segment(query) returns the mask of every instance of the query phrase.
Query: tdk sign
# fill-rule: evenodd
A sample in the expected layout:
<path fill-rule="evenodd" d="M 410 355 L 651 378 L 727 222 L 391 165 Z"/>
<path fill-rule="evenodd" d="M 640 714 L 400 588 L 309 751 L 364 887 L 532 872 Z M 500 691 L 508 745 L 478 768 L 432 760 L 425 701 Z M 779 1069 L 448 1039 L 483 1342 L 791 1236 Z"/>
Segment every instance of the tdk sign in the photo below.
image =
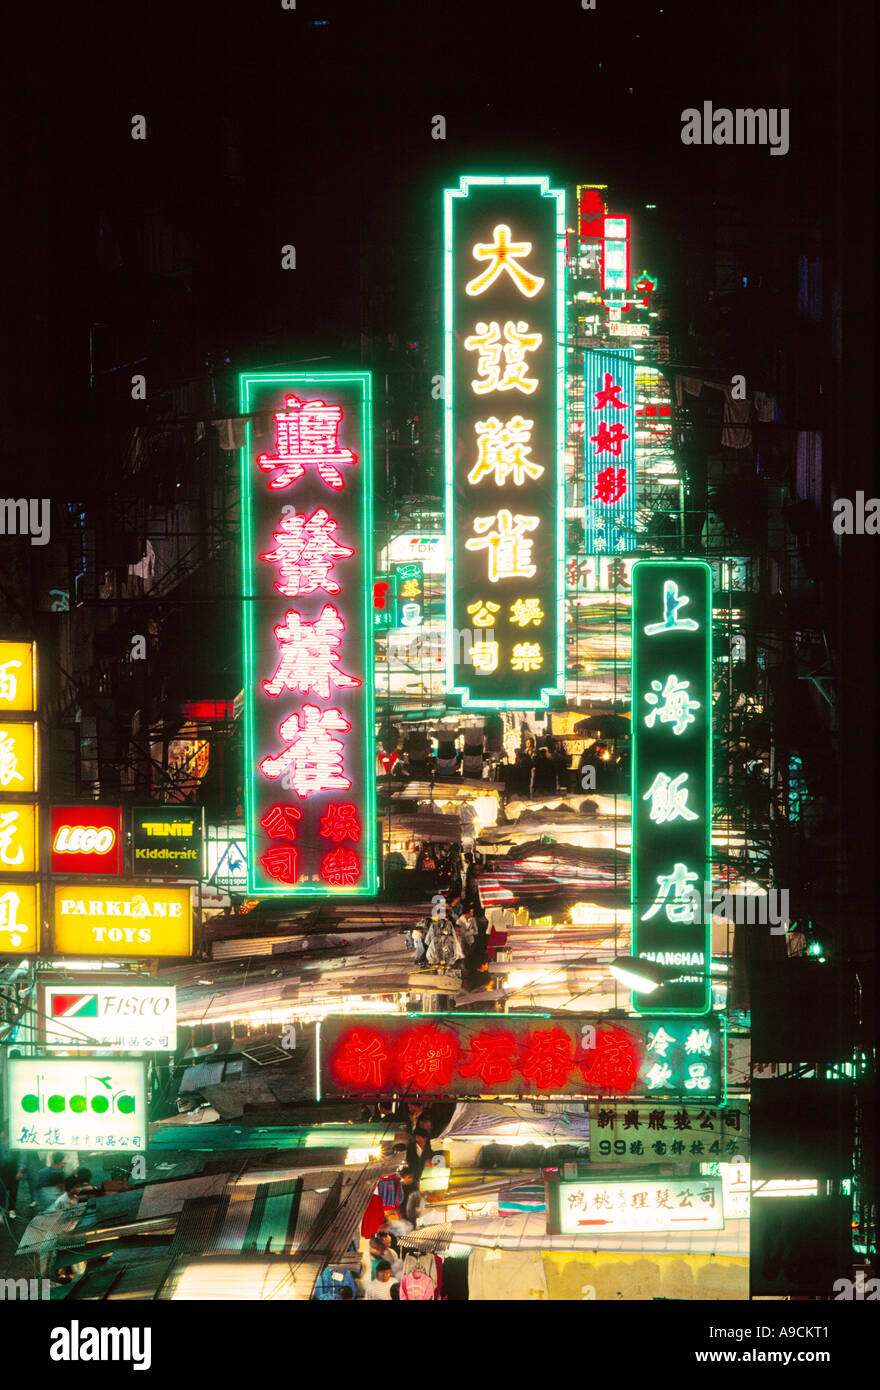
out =
<path fill-rule="evenodd" d="M 169 877 L 199 879 L 203 873 L 202 865 L 203 815 L 201 808 L 154 806 L 147 808 L 135 808 L 132 813 L 132 867 L 135 877 Z"/>
<path fill-rule="evenodd" d="M 121 807 L 92 806 L 54 806 L 51 811 L 51 872 L 61 874 L 119 874 L 121 870 Z"/>

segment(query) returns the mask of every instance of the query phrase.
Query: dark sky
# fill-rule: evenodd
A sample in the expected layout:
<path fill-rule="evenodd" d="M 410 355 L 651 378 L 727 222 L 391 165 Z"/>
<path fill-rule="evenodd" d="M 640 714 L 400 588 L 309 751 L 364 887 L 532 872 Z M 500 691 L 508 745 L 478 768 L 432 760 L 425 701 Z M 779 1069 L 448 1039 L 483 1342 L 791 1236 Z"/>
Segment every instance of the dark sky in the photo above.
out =
<path fill-rule="evenodd" d="M 437 239 L 441 189 L 464 172 L 548 172 L 557 182 L 608 182 L 620 209 L 659 205 L 649 234 L 659 264 L 703 230 L 720 180 L 758 208 L 788 180 L 800 212 L 823 197 L 825 151 L 837 123 L 829 8 L 780 0 L 719 4 L 711 0 L 596 0 L 596 11 L 584 11 L 578 0 L 485 5 L 457 0 L 300 0 L 290 12 L 277 0 L 108 4 L 62 5 L 17 14 L 6 50 L 10 81 L 4 86 L 5 182 L 13 200 L 4 233 L 11 307 L 22 323 L 4 342 L 3 386 L 12 409 L 32 417 L 37 361 L 44 352 L 56 407 L 87 380 L 89 324 L 102 320 L 109 281 L 95 272 L 98 218 L 111 229 L 103 270 L 119 256 L 129 270 L 139 262 L 135 231 L 142 213 L 157 209 L 180 230 L 194 263 L 180 303 L 157 300 L 155 287 L 128 277 L 132 325 L 190 320 L 200 331 L 254 362 L 280 334 L 291 357 L 357 347 L 360 324 L 360 245 L 388 250 L 391 309 L 405 334 L 422 286 L 396 274 L 398 253 Z M 725 106 L 790 107 L 792 152 L 783 160 L 762 149 L 695 149 L 681 146 L 681 111 L 706 99 Z M 297 272 L 280 272 L 280 247 L 297 246 Z M 148 140 L 131 140 L 131 117 L 146 116 Z M 446 141 L 431 140 L 431 119 L 446 116 Z M 845 6 L 857 31 L 860 5 Z"/>

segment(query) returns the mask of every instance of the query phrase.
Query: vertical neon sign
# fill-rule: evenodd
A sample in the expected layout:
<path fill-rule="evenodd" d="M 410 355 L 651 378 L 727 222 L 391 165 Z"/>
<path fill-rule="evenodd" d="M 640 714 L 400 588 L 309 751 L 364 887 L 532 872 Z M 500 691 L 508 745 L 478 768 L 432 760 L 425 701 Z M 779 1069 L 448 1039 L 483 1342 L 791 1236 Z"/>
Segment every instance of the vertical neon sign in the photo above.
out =
<path fill-rule="evenodd" d="M 444 195 L 445 459 L 445 497 L 447 552 L 447 690 L 461 695 L 463 708 L 547 708 L 550 696 L 564 689 L 564 478 L 562 459 L 565 437 L 564 192 L 551 188 L 547 177 L 523 177 L 465 177 Z"/>
<path fill-rule="evenodd" d="M 703 890 L 710 880 L 712 797 L 711 758 L 712 720 L 711 650 L 712 574 L 705 561 L 637 561 L 632 572 L 632 863 L 633 955 L 682 969 L 682 975 L 646 996 L 651 1014 L 701 1014 L 710 1009 L 711 889 Z"/>
<path fill-rule="evenodd" d="M 635 526 L 635 439 L 636 431 L 634 350 L 629 348 L 616 351 L 587 351 L 584 355 L 585 404 L 584 408 L 585 554 L 629 551 L 636 549 Z"/>
<path fill-rule="evenodd" d="M 376 892 L 373 653 L 371 388 L 370 373 L 257 373 L 240 375 L 240 408 L 249 419 L 242 457 L 245 726 L 245 789 L 249 893 L 262 896 L 368 895 Z"/>

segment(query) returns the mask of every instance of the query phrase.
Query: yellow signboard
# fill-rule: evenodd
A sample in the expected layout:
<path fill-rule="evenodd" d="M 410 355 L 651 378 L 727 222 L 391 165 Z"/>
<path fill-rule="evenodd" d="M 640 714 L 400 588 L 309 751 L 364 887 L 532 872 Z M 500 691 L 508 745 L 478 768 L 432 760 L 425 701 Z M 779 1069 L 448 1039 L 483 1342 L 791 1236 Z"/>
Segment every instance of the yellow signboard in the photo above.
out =
<path fill-rule="evenodd" d="M 10 712 L 36 712 L 36 643 L 0 641 L 0 717 Z"/>
<path fill-rule="evenodd" d="M 192 915 L 189 888 L 77 883 L 66 886 L 56 886 L 54 892 L 55 954 L 64 955 L 139 958 L 190 956 L 192 949 Z"/>
<path fill-rule="evenodd" d="M 40 930 L 39 889 L 36 884 L 12 883 L 0 879 L 0 958 L 12 955 L 36 955 L 39 949 Z"/>
<path fill-rule="evenodd" d="M 11 793 L 34 793 L 37 789 L 37 754 L 38 750 L 37 727 L 35 723 L 0 723 L 0 792 Z"/>
<path fill-rule="evenodd" d="M 0 873 L 35 873 L 38 868 L 38 807 L 31 803 L 10 803 L 0 803 Z"/>

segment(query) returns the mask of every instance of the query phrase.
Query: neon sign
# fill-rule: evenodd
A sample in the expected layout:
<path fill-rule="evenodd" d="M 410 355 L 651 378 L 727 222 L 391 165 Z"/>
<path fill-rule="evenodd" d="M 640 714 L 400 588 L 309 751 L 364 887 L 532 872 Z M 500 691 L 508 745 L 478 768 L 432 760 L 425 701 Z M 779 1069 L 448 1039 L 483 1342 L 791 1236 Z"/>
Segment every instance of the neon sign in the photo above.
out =
<path fill-rule="evenodd" d="M 635 446 L 636 431 L 634 349 L 622 349 L 618 351 L 587 351 L 584 355 L 585 407 L 584 442 L 586 511 L 585 516 L 585 554 L 635 550 L 635 511 L 636 507 Z"/>
<path fill-rule="evenodd" d="M 254 373 L 240 375 L 241 412 L 250 418 L 242 460 L 244 555 L 245 787 L 249 893 L 261 896 L 367 895 L 376 892 L 375 791 L 373 772 L 373 643 L 371 389 L 369 373 Z"/>
<path fill-rule="evenodd" d="M 564 194 L 542 177 L 463 177 L 458 188 L 445 191 L 445 407 L 447 602 L 447 689 L 461 696 L 463 708 L 547 708 L 550 696 L 562 689 L 564 645 L 564 505 L 562 455 L 565 437 Z M 523 633 L 520 615 L 530 612 L 528 634 Z M 460 641 L 461 633 L 471 633 L 470 645 Z"/>
<path fill-rule="evenodd" d="M 389 1097 L 397 1093 L 460 1099 L 481 1095 L 508 1096 L 576 1095 L 639 1100 L 715 1103 L 723 1099 L 724 1085 L 720 1023 L 714 1016 L 693 1020 L 646 1017 L 608 1020 L 601 1015 L 567 1015 L 563 1017 L 440 1014 L 430 1016 L 390 1016 L 330 1017 L 321 1022 L 318 1041 L 321 1096 Z"/>
<path fill-rule="evenodd" d="M 681 978 L 663 984 L 648 996 L 652 1014 L 702 1014 L 710 1008 L 710 925 L 702 887 L 710 878 L 712 690 L 711 683 L 711 569 L 702 561 L 638 561 L 632 570 L 632 867 L 633 955 L 682 968 Z"/>

